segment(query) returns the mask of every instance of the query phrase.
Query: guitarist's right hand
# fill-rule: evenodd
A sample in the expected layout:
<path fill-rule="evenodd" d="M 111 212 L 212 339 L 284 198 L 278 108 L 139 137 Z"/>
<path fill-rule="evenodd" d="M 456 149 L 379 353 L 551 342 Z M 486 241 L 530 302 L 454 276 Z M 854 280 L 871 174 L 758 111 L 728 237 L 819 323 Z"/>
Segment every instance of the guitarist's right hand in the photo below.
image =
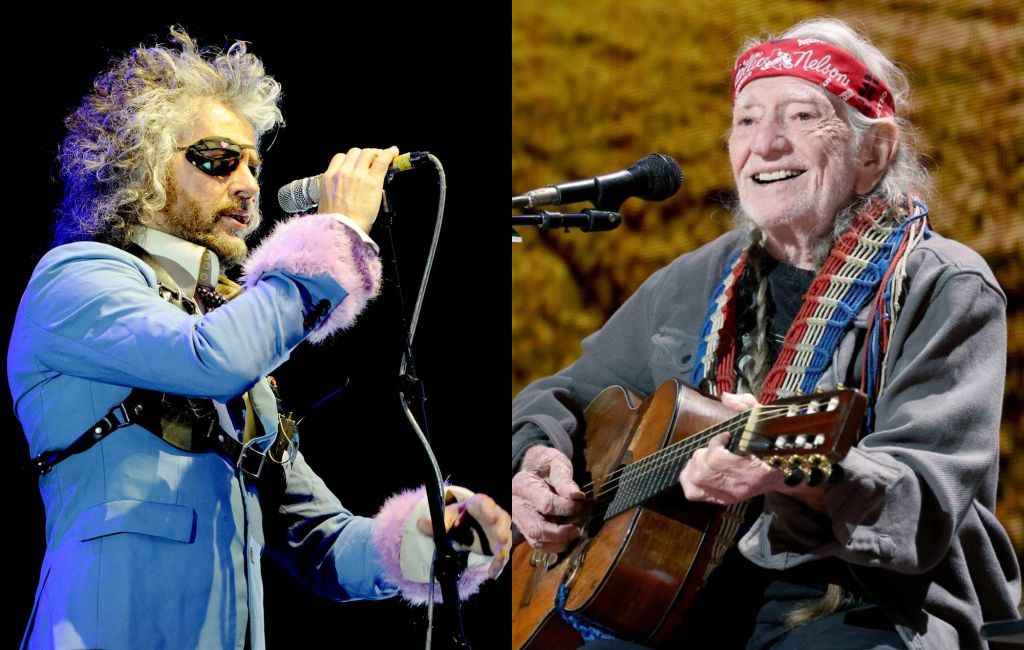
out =
<path fill-rule="evenodd" d="M 531 547 L 544 552 L 557 553 L 566 549 L 580 534 L 579 528 L 565 520 L 579 514 L 583 507 L 584 494 L 572 479 L 573 469 L 569 458 L 556 449 L 541 445 L 528 448 L 523 458 L 520 472 L 514 475 L 512 482 L 512 519 Z"/>

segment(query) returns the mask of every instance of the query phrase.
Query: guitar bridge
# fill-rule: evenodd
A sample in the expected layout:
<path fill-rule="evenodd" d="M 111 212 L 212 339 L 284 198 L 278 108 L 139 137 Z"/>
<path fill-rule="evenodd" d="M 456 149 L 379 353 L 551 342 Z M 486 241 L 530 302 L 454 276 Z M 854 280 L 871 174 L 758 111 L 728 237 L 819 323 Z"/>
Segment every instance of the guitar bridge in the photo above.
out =
<path fill-rule="evenodd" d="M 549 569 L 557 563 L 558 559 L 557 554 L 534 550 L 531 554 L 530 561 L 530 565 L 533 567 L 543 566 L 544 570 Z"/>
<path fill-rule="evenodd" d="M 550 553 L 534 550 L 530 553 L 529 563 L 532 568 L 531 575 L 527 586 L 524 590 L 519 604 L 520 608 L 524 608 L 530 605 L 532 597 L 545 573 L 558 563 L 558 555 L 554 553 Z"/>

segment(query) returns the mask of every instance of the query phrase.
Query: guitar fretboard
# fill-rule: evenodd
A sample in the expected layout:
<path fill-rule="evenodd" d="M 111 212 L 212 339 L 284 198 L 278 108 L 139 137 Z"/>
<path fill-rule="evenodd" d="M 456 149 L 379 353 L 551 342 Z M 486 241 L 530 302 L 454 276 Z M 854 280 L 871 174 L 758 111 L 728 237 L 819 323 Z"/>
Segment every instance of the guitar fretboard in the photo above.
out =
<path fill-rule="evenodd" d="M 615 494 L 603 518 L 606 521 L 619 514 L 640 505 L 649 499 L 670 489 L 676 484 L 680 472 L 696 450 L 705 446 L 710 439 L 724 431 L 728 431 L 734 435 L 746 426 L 749 412 L 702 431 L 624 467 L 616 477 L 610 477 L 608 482 L 617 481 L 617 486 L 605 485 L 604 492 L 610 487 L 615 490 Z"/>

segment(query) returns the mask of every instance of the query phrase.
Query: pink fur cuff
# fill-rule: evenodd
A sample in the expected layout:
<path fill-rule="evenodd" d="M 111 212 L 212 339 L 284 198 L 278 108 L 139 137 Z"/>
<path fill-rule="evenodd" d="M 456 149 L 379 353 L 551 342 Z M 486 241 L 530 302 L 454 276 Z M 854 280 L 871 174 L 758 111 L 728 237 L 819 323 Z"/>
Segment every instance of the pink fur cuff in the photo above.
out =
<path fill-rule="evenodd" d="M 248 288 L 255 284 L 264 273 L 275 270 L 283 270 L 302 275 L 314 276 L 327 273 L 349 294 L 308 337 L 309 342 L 319 343 L 335 332 L 350 327 L 368 303 L 380 291 L 381 263 L 376 253 L 358 235 L 331 214 L 313 214 L 292 218 L 278 223 L 270 234 L 244 263 L 242 283 Z"/>
<path fill-rule="evenodd" d="M 419 519 L 419 512 L 425 505 L 425 489 L 421 488 L 404 491 L 391 497 L 384 503 L 374 521 L 372 543 L 381 559 L 382 578 L 387 582 L 398 586 L 402 597 L 411 604 L 420 605 L 427 603 L 429 588 L 427 580 L 420 580 L 421 576 L 410 578 L 403 570 L 404 563 L 407 571 L 413 563 L 422 563 L 420 567 L 412 567 L 417 573 L 426 574 L 431 558 L 432 540 L 415 529 L 414 518 Z M 464 600 L 478 591 L 486 579 L 491 558 L 471 552 L 468 566 L 459 580 L 457 586 L 460 600 Z M 441 602 L 440 585 L 436 584 L 434 592 L 435 602 Z M 405 535 L 416 535 L 419 539 L 405 540 Z M 410 553 L 411 547 L 419 547 L 421 551 Z"/>

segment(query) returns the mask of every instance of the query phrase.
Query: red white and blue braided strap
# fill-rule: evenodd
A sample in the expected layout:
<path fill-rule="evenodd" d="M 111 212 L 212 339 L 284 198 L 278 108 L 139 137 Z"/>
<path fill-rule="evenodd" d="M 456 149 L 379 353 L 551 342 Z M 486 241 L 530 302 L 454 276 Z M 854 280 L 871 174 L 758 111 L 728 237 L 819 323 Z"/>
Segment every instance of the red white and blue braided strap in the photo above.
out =
<path fill-rule="evenodd" d="M 878 296 L 893 296 L 905 274 L 905 257 L 925 233 L 923 217 L 928 211 L 920 201 L 914 201 L 914 216 L 907 218 L 889 218 L 877 204 L 861 212 L 852 225 L 839 239 L 817 277 L 804 295 L 803 304 L 787 333 L 780 353 L 767 376 L 759 400 L 763 405 L 782 397 L 812 392 L 830 363 L 841 338 L 856 315 L 869 300 Z M 712 297 L 698 349 L 698 362 L 691 377 L 695 386 L 703 383 L 706 391 L 713 383 L 715 394 L 736 389 L 734 363 L 737 343 L 735 329 L 735 287 L 745 265 L 746 250 L 731 258 L 722 282 Z M 879 335 L 868 354 L 880 359 L 884 356 L 889 336 Z M 880 321 L 890 332 L 895 311 L 888 297 L 889 309 L 881 309 Z M 878 382 L 867 387 L 870 400 L 873 404 L 879 386 Z"/>
<path fill-rule="evenodd" d="M 909 254 L 919 242 L 930 236 L 927 207 L 918 197 L 908 196 L 910 212 L 903 223 L 902 238 L 874 299 L 868 322 L 866 337 L 866 349 L 863 359 L 860 390 L 870 397 L 866 416 L 867 430 L 874 430 L 874 406 L 885 385 L 889 346 L 902 302 L 902 293 L 907 275 L 907 265 Z"/>
<path fill-rule="evenodd" d="M 719 395 L 723 392 L 735 390 L 735 307 L 738 282 L 746 267 L 747 251 L 735 251 L 729 259 L 724 277 L 712 295 L 708 311 L 700 336 L 701 341 L 697 350 L 697 361 L 691 377 L 692 384 L 712 395 Z M 727 358 L 721 358 L 719 354 L 720 348 Z"/>

